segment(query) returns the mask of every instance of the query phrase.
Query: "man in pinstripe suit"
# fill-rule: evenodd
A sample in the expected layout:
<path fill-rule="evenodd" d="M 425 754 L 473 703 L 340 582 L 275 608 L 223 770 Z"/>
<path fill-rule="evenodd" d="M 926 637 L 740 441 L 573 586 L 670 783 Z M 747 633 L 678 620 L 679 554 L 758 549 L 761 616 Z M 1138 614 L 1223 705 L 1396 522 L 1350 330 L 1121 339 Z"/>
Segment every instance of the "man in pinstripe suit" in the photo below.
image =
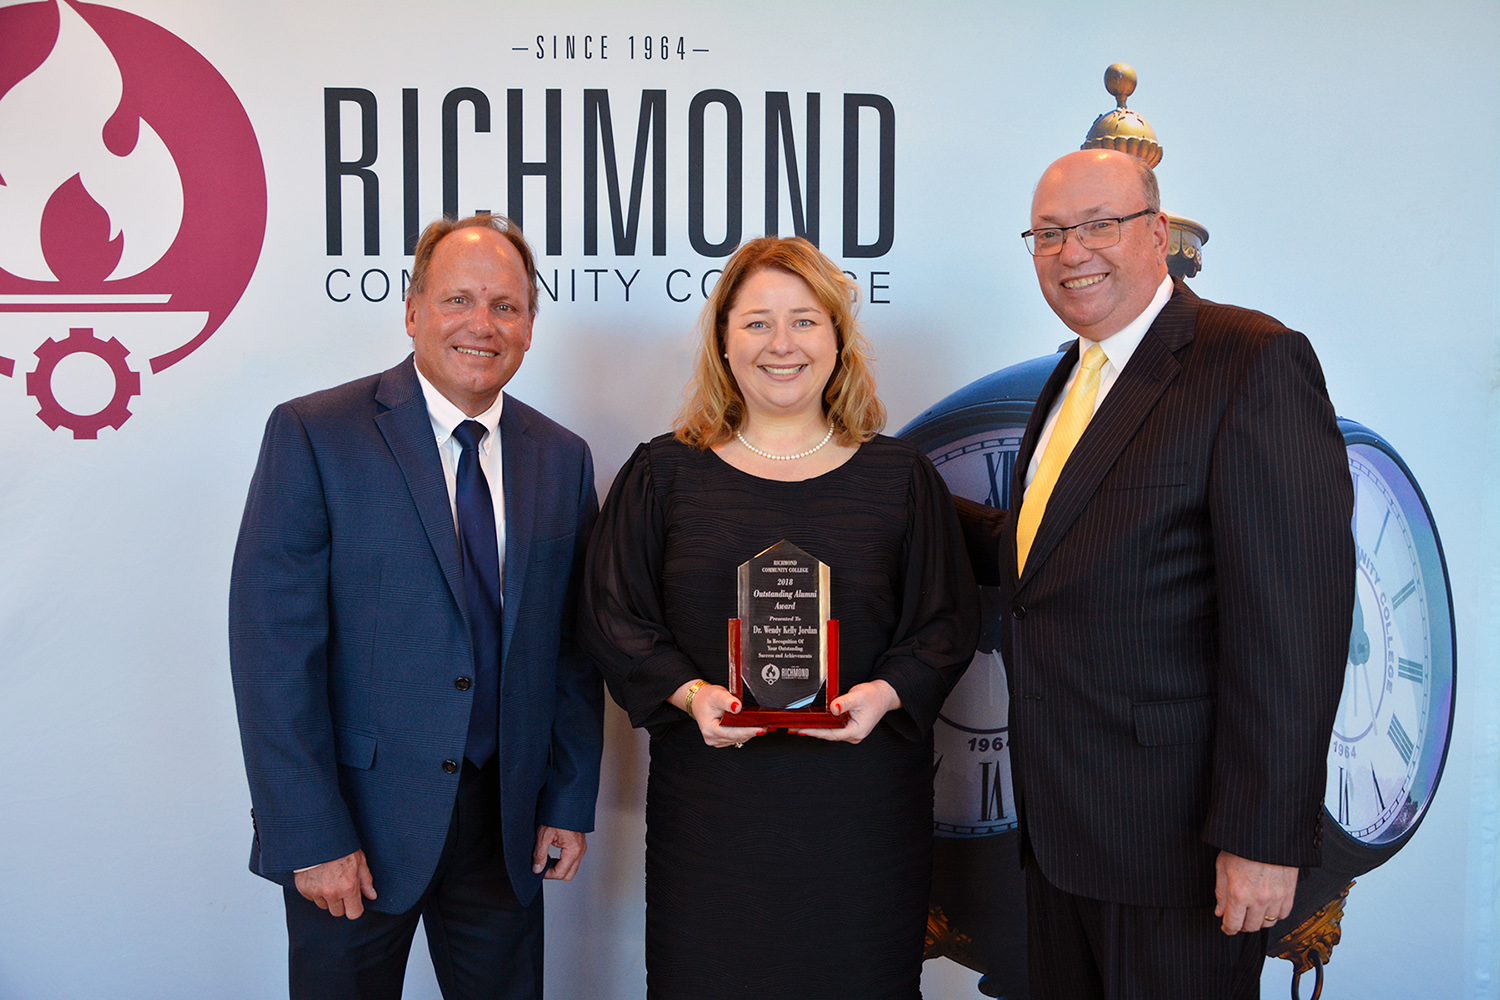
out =
<path fill-rule="evenodd" d="M 522 235 L 503 218 L 483 214 L 429 225 L 415 249 L 405 320 L 415 354 L 386 372 L 284 403 L 271 414 L 245 509 L 230 586 L 230 655 L 255 827 L 250 868 L 284 886 L 292 1000 L 399 998 L 407 956 L 420 917 L 444 998 L 535 1000 L 542 995 L 542 879 L 572 879 L 592 826 L 602 744 L 602 681 L 571 638 L 578 571 L 597 505 L 589 448 L 579 437 L 502 391 L 529 347 L 537 302 L 534 258 Z"/>
<path fill-rule="evenodd" d="M 1000 580 L 1014 590 L 1001 641 L 1011 689 L 1012 755 L 1027 871 L 1031 984 L 1034 998 L 1212 998 L 1257 996 L 1267 928 L 1290 912 L 1300 868 L 1318 864 L 1326 749 L 1341 690 L 1353 602 L 1352 492 L 1344 448 L 1317 360 L 1306 338 L 1263 314 L 1204 301 L 1167 273 L 1169 229 L 1150 167 L 1118 151 L 1090 150 L 1068 154 L 1050 166 L 1035 189 L 1028 243 L 1045 300 L 1077 337 L 1043 390 L 1020 447 L 1008 521 L 996 544 Z"/>

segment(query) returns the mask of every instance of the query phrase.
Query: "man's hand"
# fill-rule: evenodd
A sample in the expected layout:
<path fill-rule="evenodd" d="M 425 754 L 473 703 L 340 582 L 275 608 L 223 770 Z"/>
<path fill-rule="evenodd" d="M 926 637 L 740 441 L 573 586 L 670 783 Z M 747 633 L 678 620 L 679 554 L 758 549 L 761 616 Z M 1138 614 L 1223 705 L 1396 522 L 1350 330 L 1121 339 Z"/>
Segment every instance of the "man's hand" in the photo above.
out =
<path fill-rule="evenodd" d="M 1298 878 L 1298 868 L 1252 861 L 1221 850 L 1216 862 L 1216 898 L 1215 917 L 1222 917 L 1222 929 L 1225 934 L 1248 933 L 1264 929 L 1289 915 L 1293 904 Z"/>
<path fill-rule="evenodd" d="M 375 900 L 377 896 L 363 850 L 358 850 L 347 856 L 295 874 L 295 886 L 299 893 L 335 917 L 344 916 L 351 920 L 359 918 L 364 912 L 364 899 Z"/>
<path fill-rule="evenodd" d="M 533 855 L 533 873 L 542 873 L 545 879 L 572 880 L 586 851 L 586 839 L 583 833 L 540 825 Z M 548 869 L 549 848 L 554 846 L 560 850 L 560 856 L 552 867 Z"/>

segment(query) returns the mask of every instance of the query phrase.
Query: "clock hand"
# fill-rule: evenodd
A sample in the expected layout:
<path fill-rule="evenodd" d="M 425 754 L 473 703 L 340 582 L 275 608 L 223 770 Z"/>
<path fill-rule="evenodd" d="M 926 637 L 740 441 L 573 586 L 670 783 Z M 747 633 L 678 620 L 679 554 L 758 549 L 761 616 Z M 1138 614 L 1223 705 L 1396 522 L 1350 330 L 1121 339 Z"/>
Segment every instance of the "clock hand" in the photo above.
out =
<path fill-rule="evenodd" d="M 1352 627 L 1349 646 L 1348 663 L 1353 666 L 1362 666 L 1368 662 L 1371 648 L 1368 633 L 1365 628 L 1361 602 L 1358 594 L 1356 593 L 1352 622 Z"/>
<path fill-rule="evenodd" d="M 1359 669 L 1364 683 L 1365 696 L 1369 707 L 1371 718 L 1374 718 L 1376 711 L 1376 703 L 1373 692 L 1371 688 L 1371 677 L 1372 671 L 1368 669 L 1368 664 L 1366 667 Z"/>

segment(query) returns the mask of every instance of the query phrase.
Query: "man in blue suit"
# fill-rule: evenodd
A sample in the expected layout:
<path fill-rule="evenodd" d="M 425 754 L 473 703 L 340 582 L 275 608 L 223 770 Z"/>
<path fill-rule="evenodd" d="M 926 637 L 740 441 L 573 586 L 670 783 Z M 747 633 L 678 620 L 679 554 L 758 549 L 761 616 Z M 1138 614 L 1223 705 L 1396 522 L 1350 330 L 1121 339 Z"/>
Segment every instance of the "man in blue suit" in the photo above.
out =
<path fill-rule="evenodd" d="M 541 997 L 543 951 L 541 880 L 573 878 L 592 828 L 602 743 L 602 688 L 594 667 L 573 643 L 577 571 L 597 508 L 591 455 L 583 440 L 502 391 L 529 347 L 537 302 L 534 256 L 519 231 L 502 217 L 483 215 L 430 225 L 416 248 L 405 316 L 415 355 L 385 372 L 280 405 L 269 420 L 241 526 L 230 588 L 231 667 L 253 807 L 251 870 L 285 887 L 292 998 L 399 998 L 410 944 L 421 917 L 444 998 Z"/>

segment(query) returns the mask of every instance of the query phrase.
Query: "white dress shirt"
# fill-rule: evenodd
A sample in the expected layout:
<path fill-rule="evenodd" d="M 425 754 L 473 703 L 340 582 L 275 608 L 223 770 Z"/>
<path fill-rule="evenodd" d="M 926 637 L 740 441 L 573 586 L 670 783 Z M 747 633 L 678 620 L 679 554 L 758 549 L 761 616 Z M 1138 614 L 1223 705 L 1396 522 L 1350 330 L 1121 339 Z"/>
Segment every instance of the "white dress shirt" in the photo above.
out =
<path fill-rule="evenodd" d="M 456 471 L 462 448 L 452 435 L 455 428 L 463 422 L 472 419 L 484 426 L 487 432 L 478 447 L 482 470 L 489 485 L 494 509 L 501 579 L 503 586 L 505 561 L 505 515 L 502 454 L 499 426 L 503 407 L 504 393 L 500 392 L 491 406 L 481 414 L 471 418 L 449 400 L 418 371 L 417 376 L 422 389 L 441 460 L 454 523 L 457 531 L 456 495 Z"/>
<path fill-rule="evenodd" d="M 1063 404 L 1081 367 L 1083 353 L 1097 342 L 1107 358 L 1100 371 L 1100 384 L 1095 400 L 1093 413 L 1097 413 L 1110 389 L 1142 340 L 1146 332 L 1169 300 L 1174 287 L 1170 276 L 1164 278 L 1153 298 L 1144 311 L 1117 333 L 1096 342 L 1079 336 L 1079 359 L 1075 364 L 1067 382 L 1053 402 L 1025 474 L 1025 486 L 1029 489 L 1051 437 Z"/>

